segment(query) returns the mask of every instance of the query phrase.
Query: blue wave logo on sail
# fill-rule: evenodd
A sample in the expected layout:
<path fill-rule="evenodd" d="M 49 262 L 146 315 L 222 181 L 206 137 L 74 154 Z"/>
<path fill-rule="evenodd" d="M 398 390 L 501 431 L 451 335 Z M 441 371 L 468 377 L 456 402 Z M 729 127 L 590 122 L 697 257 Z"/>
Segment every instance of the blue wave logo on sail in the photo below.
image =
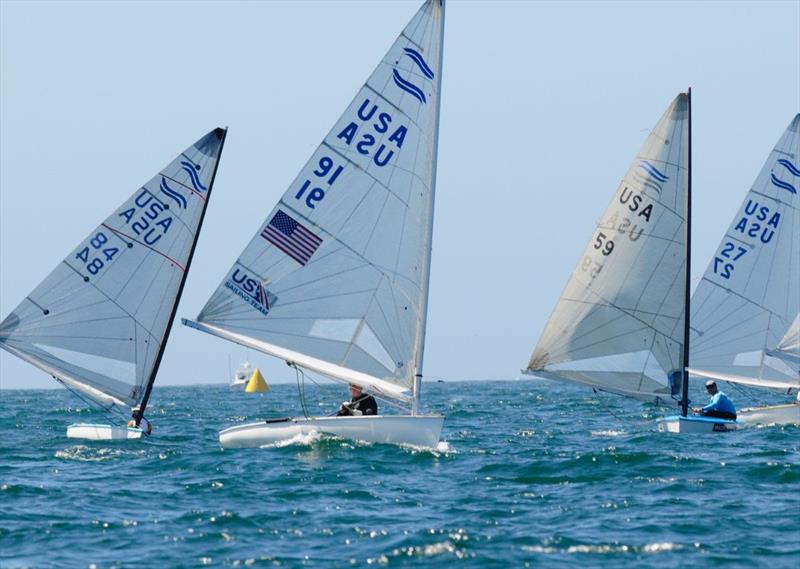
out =
<path fill-rule="evenodd" d="M 775 174 L 773 169 L 771 172 L 771 180 L 772 184 L 779 188 L 784 189 L 795 195 L 797 194 L 797 190 L 793 185 L 778 178 Z M 795 177 L 800 177 L 800 170 L 788 160 L 784 159 L 777 160 L 777 164 L 782 166 L 787 170 Z"/>
<path fill-rule="evenodd" d="M 405 54 L 414 61 L 420 69 L 423 74 L 430 79 L 434 79 L 434 74 L 420 53 L 415 50 L 411 48 L 404 48 Z"/>
<path fill-rule="evenodd" d="M 393 77 L 394 83 L 401 89 L 411 95 L 423 104 L 427 104 L 427 99 L 421 88 L 410 81 L 401 76 L 397 69 L 393 69 Z M 416 65 L 424 76 L 431 80 L 434 78 L 434 74 L 430 67 L 419 52 L 411 48 L 404 48 L 404 52 Z"/>
<path fill-rule="evenodd" d="M 252 278 L 247 272 L 241 271 L 237 266 L 234 270 L 230 280 L 226 280 L 225 287 L 230 290 L 264 315 L 265 317 L 271 308 L 277 300 L 277 296 L 268 291 L 259 280 Z"/>
<path fill-rule="evenodd" d="M 198 165 L 188 161 L 182 161 L 181 164 L 184 171 L 189 175 L 191 182 L 193 186 L 196 191 L 201 192 L 207 191 L 207 189 L 201 182 L 197 172 L 202 168 Z"/>
<path fill-rule="evenodd" d="M 178 206 L 183 209 L 187 209 L 187 202 L 185 198 L 179 193 L 173 189 L 168 186 L 166 179 L 162 176 L 160 187 L 161 192 L 177 202 Z"/>
<path fill-rule="evenodd" d="M 650 188 L 659 194 L 662 192 L 662 184 L 669 180 L 669 178 L 651 163 L 645 160 L 641 160 L 639 164 L 640 171 L 638 170 L 634 172 L 634 177 L 642 186 Z"/>

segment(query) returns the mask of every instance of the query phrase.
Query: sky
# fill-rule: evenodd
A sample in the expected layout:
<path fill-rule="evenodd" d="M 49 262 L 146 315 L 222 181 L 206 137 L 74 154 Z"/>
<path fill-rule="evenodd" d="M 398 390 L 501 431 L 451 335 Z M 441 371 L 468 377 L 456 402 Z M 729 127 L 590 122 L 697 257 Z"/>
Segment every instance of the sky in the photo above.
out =
<path fill-rule="evenodd" d="M 800 106 L 800 2 L 487 2 L 450 0 L 446 12 L 436 208 L 424 374 L 428 379 L 508 379 L 518 377 L 593 229 L 646 136 L 677 93 L 693 87 L 693 279 L 697 282 L 764 160 Z M 230 127 L 216 183 L 177 316 L 194 318 L 243 248 L 422 2 L 412 1 L 131 2 L 1 1 L 0 6 L 0 319 L 4 318 L 95 226 L 188 145 L 216 126 Z M 271 382 L 294 381 L 294 374 L 280 361 L 182 326 L 176 320 L 156 385 L 227 383 L 229 356 L 235 368 L 247 356 Z M 50 388 L 57 384 L 46 374 L 0 349 L 0 388 Z"/>

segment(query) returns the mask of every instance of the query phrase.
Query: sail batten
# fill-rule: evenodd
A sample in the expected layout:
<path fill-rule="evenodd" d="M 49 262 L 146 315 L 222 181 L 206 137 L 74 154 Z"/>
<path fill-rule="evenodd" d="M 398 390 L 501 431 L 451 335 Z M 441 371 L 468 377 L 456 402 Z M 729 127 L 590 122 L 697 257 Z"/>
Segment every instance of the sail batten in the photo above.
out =
<path fill-rule="evenodd" d="M 224 130 L 216 129 L 202 138 L 174 160 L 97 226 L 0 324 L 0 346 L 52 375 L 70 387 L 105 405 L 132 406 L 146 403 L 168 335 L 171 321 L 189 265 L 221 152 Z"/>
<path fill-rule="evenodd" d="M 291 352 L 294 363 L 309 362 L 309 367 L 328 369 L 328 375 L 360 378 L 391 395 L 412 389 L 421 349 L 419 341 L 424 329 L 435 170 L 440 93 L 443 10 L 438 0 L 430 0 L 423 5 L 390 48 L 261 225 L 196 318 L 198 324 L 243 341 L 273 355 Z"/>
<path fill-rule="evenodd" d="M 686 231 L 688 208 L 688 159 L 689 137 L 688 94 L 681 94 L 673 101 L 645 142 L 599 221 L 551 316 L 526 368 L 530 373 L 590 385 L 595 388 L 645 400 L 664 402 L 676 393 L 675 376 L 682 368 L 685 305 Z"/>

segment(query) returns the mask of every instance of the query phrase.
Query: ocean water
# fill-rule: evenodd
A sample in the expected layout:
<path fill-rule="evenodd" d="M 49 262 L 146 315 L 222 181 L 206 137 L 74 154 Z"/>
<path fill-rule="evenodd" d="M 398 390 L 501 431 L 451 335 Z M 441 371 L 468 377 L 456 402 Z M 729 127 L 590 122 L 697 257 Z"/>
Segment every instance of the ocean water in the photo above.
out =
<path fill-rule="evenodd" d="M 220 450 L 216 436 L 220 427 L 245 420 L 300 413 L 296 385 L 278 385 L 268 394 L 231 393 L 224 386 L 156 387 L 149 415 L 156 429 L 148 440 L 119 443 L 72 441 L 64 436 L 70 422 L 97 422 L 104 418 L 64 390 L 0 392 L 0 567 L 345 567 L 370 565 L 396 567 L 742 567 L 797 568 L 800 564 L 800 430 L 796 427 L 751 429 L 711 436 L 672 435 L 655 432 L 653 420 L 662 411 L 633 401 L 562 384 L 534 381 L 432 383 L 424 385 L 426 409 L 446 414 L 442 445 L 434 451 L 312 437 L 269 449 Z M 309 407 L 326 414 L 347 396 L 342 386 L 310 386 L 305 390 Z"/>

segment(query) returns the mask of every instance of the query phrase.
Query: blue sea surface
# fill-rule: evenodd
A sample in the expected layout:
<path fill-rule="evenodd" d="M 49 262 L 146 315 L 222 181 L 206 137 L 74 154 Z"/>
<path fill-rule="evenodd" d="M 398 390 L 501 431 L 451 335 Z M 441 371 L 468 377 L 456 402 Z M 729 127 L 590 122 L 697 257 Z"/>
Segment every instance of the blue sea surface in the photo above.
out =
<path fill-rule="evenodd" d="M 525 381 L 426 383 L 423 390 L 426 409 L 446 415 L 441 445 L 433 451 L 312 436 L 270 449 L 220 450 L 218 429 L 247 420 L 301 413 L 296 385 L 278 385 L 268 394 L 233 393 L 223 386 L 155 387 L 149 414 L 155 435 L 143 441 L 85 442 L 66 439 L 65 428 L 72 422 L 101 422 L 105 418 L 63 390 L 0 392 L 0 567 L 344 567 L 370 565 L 396 567 L 760 567 L 797 569 L 800 564 L 800 427 L 754 428 L 712 435 L 676 435 L 656 432 L 654 421 L 665 410 L 575 386 L 533 380 Z M 327 415 L 348 395 L 343 387 L 327 385 L 306 387 L 308 408 Z"/>

